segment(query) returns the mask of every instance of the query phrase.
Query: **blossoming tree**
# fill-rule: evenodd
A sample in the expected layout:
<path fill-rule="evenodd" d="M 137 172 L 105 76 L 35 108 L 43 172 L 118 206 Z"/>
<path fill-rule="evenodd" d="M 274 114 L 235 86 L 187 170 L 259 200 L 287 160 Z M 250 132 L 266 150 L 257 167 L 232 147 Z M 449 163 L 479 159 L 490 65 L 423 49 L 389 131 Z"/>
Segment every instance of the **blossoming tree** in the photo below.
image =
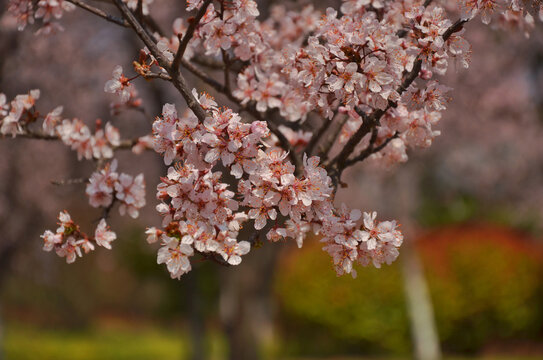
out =
<path fill-rule="evenodd" d="M 46 113 L 37 106 L 40 90 L 33 90 L 9 100 L 0 93 L 0 133 L 5 137 L 21 137 L 62 141 L 77 153 L 78 158 L 96 162 L 96 171 L 85 179 L 90 206 L 104 210 L 94 233 L 88 236 L 66 211 L 60 212 L 58 230 L 43 232 L 44 250 L 54 251 L 69 263 L 101 246 L 109 249 L 117 236 L 106 224 L 112 209 L 117 206 L 120 214 L 136 218 L 145 203 L 145 182 L 142 174 L 136 176 L 117 172 L 116 150 L 131 149 L 136 155 L 148 149 L 159 153 L 169 168 L 157 188 L 157 210 L 162 216 L 162 225 L 146 230 L 148 243 L 161 242 L 157 263 L 164 263 L 174 279 L 191 270 L 191 257 L 198 256 L 226 265 L 238 265 L 260 236 L 274 242 L 291 238 L 301 247 L 308 232 L 319 234 L 325 250 L 331 255 L 336 273 L 357 276 L 353 264 L 380 266 L 395 260 L 403 238 L 396 221 L 378 221 L 375 212 L 363 212 L 334 203 L 335 193 L 342 183 L 343 170 L 367 160 L 386 165 L 407 161 L 407 149 L 430 146 L 439 132 L 434 129 L 446 105 L 449 88 L 438 79 L 453 62 L 467 68 L 472 49 L 463 37 L 465 24 L 480 14 L 482 22 L 529 32 L 536 16 L 543 18 L 543 7 L 539 1 L 517 0 L 350 0 L 343 2 L 339 11 L 329 8 L 323 13 L 312 6 L 287 11 L 283 5 L 273 7 L 269 18 L 262 20 L 254 0 L 187 0 L 187 9 L 194 16 L 175 20 L 166 34 L 153 18 L 151 0 L 111 0 L 118 10 L 116 15 L 82 0 L 10 0 L 9 7 L 21 30 L 34 22 L 39 35 L 62 30 L 58 21 L 64 12 L 80 8 L 115 25 L 132 29 L 144 46 L 128 71 L 119 65 L 112 69 L 112 77 L 104 86 L 105 92 L 117 94 L 117 101 L 111 105 L 112 114 L 139 107 L 146 101 L 139 97 L 133 80 L 137 78 L 171 83 L 188 105 L 186 111 L 179 112 L 173 104 L 165 104 L 147 136 L 126 140 L 111 123 L 97 120 L 93 131 L 80 119 L 63 119 L 61 106 Z M 211 95 L 190 87 L 184 74 L 191 73 L 227 99 L 230 107 L 220 106 Z M 252 236 L 240 239 L 241 227 L 255 228 Z M 221 71 L 222 81 L 210 74 Z"/>

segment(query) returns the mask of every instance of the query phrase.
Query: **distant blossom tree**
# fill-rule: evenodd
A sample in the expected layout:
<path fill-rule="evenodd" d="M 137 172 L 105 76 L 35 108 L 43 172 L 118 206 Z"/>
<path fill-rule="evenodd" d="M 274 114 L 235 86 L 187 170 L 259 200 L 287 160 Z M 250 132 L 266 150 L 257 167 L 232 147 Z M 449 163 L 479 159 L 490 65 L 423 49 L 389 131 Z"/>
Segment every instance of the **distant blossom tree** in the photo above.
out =
<path fill-rule="evenodd" d="M 0 132 L 3 136 L 58 140 L 75 150 L 79 159 L 95 161 L 97 170 L 85 180 L 90 206 L 103 209 L 102 218 L 91 236 L 82 231 L 66 210 L 59 214 L 59 229 L 43 232 L 44 249 L 66 258 L 68 264 L 99 246 L 109 249 L 117 236 L 105 222 L 116 204 L 121 214 L 136 218 L 145 203 L 145 178 L 117 172 L 116 150 L 131 149 L 136 155 L 150 148 L 160 154 L 168 168 L 157 189 L 157 211 L 164 217 L 161 226 L 146 229 L 148 243 L 161 242 L 157 261 L 166 265 L 173 279 L 191 270 L 191 258 L 197 255 L 224 265 L 238 265 L 261 235 L 273 242 L 291 238 L 301 247 L 308 232 L 319 234 L 339 276 L 346 273 L 356 276 L 355 264 L 380 266 L 396 260 L 403 238 L 396 221 L 378 221 L 375 212 L 360 212 L 333 203 L 345 169 L 366 160 L 388 165 L 407 161 L 407 149 L 430 146 L 439 132 L 434 128 L 446 107 L 448 87 L 440 83 L 436 75 L 443 75 L 452 62 L 467 69 L 472 49 L 463 36 L 465 24 L 479 14 L 483 22 L 529 33 L 536 17 L 543 19 L 543 7 L 540 1 L 518 0 L 346 0 L 338 11 L 328 8 L 324 14 L 309 5 L 293 12 L 280 5 L 272 7 L 270 17 L 262 20 L 254 0 L 187 0 L 187 11 L 195 14 L 187 19 L 176 18 L 169 34 L 162 33 L 151 14 L 151 0 L 111 0 L 119 14 L 111 14 L 82 0 L 10 0 L 8 9 L 17 19 L 20 30 L 36 22 L 38 34 L 44 35 L 63 30 L 58 21 L 65 11 L 81 8 L 114 24 L 132 29 L 145 45 L 128 73 L 118 64 L 103 89 L 118 96 L 111 106 L 112 115 L 144 104 L 132 80 L 139 78 L 172 83 L 189 108 L 180 114 L 173 104 L 164 104 L 161 116 L 157 116 L 148 135 L 126 140 L 111 123 L 97 120 L 93 131 L 81 119 L 63 119 L 61 105 L 47 113 L 38 110 L 39 89 L 8 99 L 0 93 Z M 183 73 L 191 73 L 227 99 L 234 109 L 218 105 L 211 95 L 197 91 L 188 84 Z M 254 234 L 245 240 L 239 237 L 241 227 L 254 227 Z M 216 79 L 210 72 L 222 72 L 223 82 Z"/>

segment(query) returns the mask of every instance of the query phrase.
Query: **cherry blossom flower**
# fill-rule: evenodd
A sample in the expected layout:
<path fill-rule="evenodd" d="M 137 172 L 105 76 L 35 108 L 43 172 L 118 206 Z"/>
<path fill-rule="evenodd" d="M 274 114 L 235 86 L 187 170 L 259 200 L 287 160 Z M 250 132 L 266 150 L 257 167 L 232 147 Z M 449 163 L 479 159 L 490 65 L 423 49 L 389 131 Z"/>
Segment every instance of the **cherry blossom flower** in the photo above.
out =
<path fill-rule="evenodd" d="M 157 264 L 166 264 L 168 270 L 172 278 L 178 278 L 185 273 L 191 270 L 191 265 L 188 258 L 194 254 L 193 249 L 188 245 L 180 242 L 175 238 L 167 237 L 163 239 L 163 247 L 159 248 L 157 259 Z"/>
<path fill-rule="evenodd" d="M 146 233 L 147 237 L 146 239 L 149 244 L 151 244 L 157 242 L 164 232 L 161 230 L 154 228 L 156 227 L 150 227 L 152 228 L 148 228 L 145 233 Z"/>
<path fill-rule="evenodd" d="M 392 76 L 383 71 L 387 64 L 383 62 L 374 57 L 370 57 L 368 61 L 364 68 L 364 72 L 369 90 L 373 92 L 378 93 L 382 91 L 382 86 L 390 84 L 393 80 Z"/>
<path fill-rule="evenodd" d="M 223 243 L 219 245 L 218 253 L 222 256 L 225 261 L 226 261 L 231 265 L 238 265 L 242 262 L 241 256 L 246 255 L 250 250 L 250 243 L 246 241 L 237 242 L 235 239 L 226 238 Z"/>
<path fill-rule="evenodd" d="M 62 119 L 61 116 L 63 110 L 63 106 L 59 106 L 47 114 L 44 120 L 42 125 L 43 129 L 44 132 L 50 135 L 54 135 L 56 126 L 60 123 Z"/>
<path fill-rule="evenodd" d="M 53 18 L 60 19 L 62 16 L 64 11 L 72 11 L 76 8 L 74 4 L 64 0 L 40 0 L 37 4 L 38 8 L 34 14 L 35 18 L 42 18 L 45 23 L 47 23 Z"/>
<path fill-rule="evenodd" d="M 21 102 L 16 101 L 12 101 L 10 110 L 8 114 L 2 120 L 2 124 L 0 128 L 0 133 L 4 135 L 10 134 L 14 138 L 17 134 L 22 132 L 22 128 L 19 121 L 23 113 L 24 108 Z"/>
<path fill-rule="evenodd" d="M 362 74 L 358 73 L 358 66 L 355 62 L 351 62 L 346 65 L 339 63 L 335 66 L 337 66 L 338 75 L 333 74 L 326 80 L 329 85 L 329 91 L 335 91 L 344 88 L 346 92 L 350 93 L 354 91 L 356 85 L 358 85 L 363 82 L 364 78 Z"/>
<path fill-rule="evenodd" d="M 111 249 L 111 242 L 115 240 L 117 237 L 115 233 L 107 229 L 109 228 L 106 223 L 105 219 L 102 218 L 99 223 L 95 231 L 95 240 L 97 244 L 97 245 L 105 247 L 107 249 Z"/>
<path fill-rule="evenodd" d="M 83 253 L 88 253 L 94 250 L 94 246 L 89 239 L 87 235 L 81 232 L 79 226 L 75 224 L 71 217 L 67 211 L 59 212 L 59 226 L 54 234 L 51 230 L 46 230 L 42 236 L 44 243 L 43 249 L 46 251 L 50 251 L 55 250 L 56 254 L 61 257 L 65 257 L 67 263 L 73 263 L 78 257 L 82 257 Z"/>
<path fill-rule="evenodd" d="M 116 182 L 118 181 L 118 175 L 116 172 L 117 162 L 115 159 L 112 163 L 108 164 L 101 170 L 92 174 L 86 188 L 86 192 L 89 197 L 89 202 L 92 207 L 106 207 L 110 206 L 113 200 Z"/>
<path fill-rule="evenodd" d="M 2 93 L 0 93 L 0 118 L 6 116 L 8 113 L 9 105 L 6 101 L 6 95 Z"/>
<path fill-rule="evenodd" d="M 130 217 L 135 218 L 139 217 L 139 209 L 145 205 L 145 184 L 143 174 L 139 174 L 135 178 L 127 174 L 124 173 L 119 176 L 118 180 L 115 184 L 115 190 L 116 198 L 122 202 L 119 208 L 119 213 L 122 215 L 128 213 Z"/>
<path fill-rule="evenodd" d="M 129 79 L 124 76 L 122 66 L 116 65 L 113 71 L 113 78 L 107 81 L 104 87 L 104 91 L 108 93 L 112 93 L 117 94 L 120 98 L 121 103 L 126 103 L 129 99 L 131 95 L 130 89 L 132 85 L 129 81 Z"/>

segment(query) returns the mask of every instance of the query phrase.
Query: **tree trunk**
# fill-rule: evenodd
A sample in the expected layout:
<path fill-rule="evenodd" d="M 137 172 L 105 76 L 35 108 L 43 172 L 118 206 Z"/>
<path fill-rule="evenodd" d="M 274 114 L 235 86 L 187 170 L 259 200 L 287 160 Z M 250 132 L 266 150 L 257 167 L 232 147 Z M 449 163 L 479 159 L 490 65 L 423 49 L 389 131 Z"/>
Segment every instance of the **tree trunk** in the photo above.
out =
<path fill-rule="evenodd" d="M 0 360 L 5 360 L 4 347 L 4 330 L 3 323 L 2 310 L 0 307 Z"/>
<path fill-rule="evenodd" d="M 190 327 L 191 349 L 191 360 L 203 360 L 206 358 L 206 354 L 204 346 L 205 328 L 205 320 L 202 312 L 201 303 L 201 295 L 198 282 L 199 274 L 198 269 L 193 268 L 189 274 L 187 274 L 187 281 L 189 297 L 189 319 Z"/>
<path fill-rule="evenodd" d="M 441 359 L 439 339 L 436 328 L 434 313 L 422 266 L 417 254 L 414 242 L 416 231 L 413 223 L 416 210 L 419 204 L 420 195 L 418 191 L 420 171 L 415 168 L 403 168 L 401 174 L 396 174 L 391 184 L 393 188 L 389 193 L 394 199 L 396 212 L 395 217 L 401 219 L 404 242 L 401 249 L 402 269 L 407 305 L 414 348 L 414 357 L 419 360 L 437 360 Z"/>
<path fill-rule="evenodd" d="M 414 354 L 416 359 L 421 360 L 437 360 L 441 359 L 441 355 L 438 336 L 435 324 L 433 309 L 432 305 L 420 260 L 415 247 L 411 239 L 407 239 L 402 246 L 402 266 L 405 292 L 407 300 L 408 310 L 414 346 Z"/>
<path fill-rule="evenodd" d="M 220 313 L 229 344 L 229 360 L 256 360 L 262 358 L 262 352 L 266 346 L 271 344 L 273 340 L 273 303 L 271 295 L 275 267 L 279 248 L 279 244 L 267 244 L 261 249 L 253 249 L 251 254 L 245 256 L 241 265 L 233 268 L 226 268 L 221 271 Z"/>

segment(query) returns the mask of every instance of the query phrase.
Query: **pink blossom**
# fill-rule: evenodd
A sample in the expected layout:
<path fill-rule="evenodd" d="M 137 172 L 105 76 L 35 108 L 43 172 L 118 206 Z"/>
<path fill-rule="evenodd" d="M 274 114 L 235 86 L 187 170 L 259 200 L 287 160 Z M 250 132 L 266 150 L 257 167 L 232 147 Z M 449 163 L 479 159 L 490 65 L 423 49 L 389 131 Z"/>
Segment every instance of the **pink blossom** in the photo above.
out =
<path fill-rule="evenodd" d="M 226 238 L 223 243 L 219 245 L 218 253 L 222 256 L 225 261 L 226 261 L 231 265 L 238 265 L 242 262 L 241 256 L 246 255 L 250 250 L 250 243 L 246 241 L 237 242 L 235 239 Z"/>
<path fill-rule="evenodd" d="M 89 197 L 89 202 L 92 207 L 108 207 L 112 203 L 116 184 L 118 180 L 118 175 L 116 171 L 117 166 L 117 162 L 115 159 L 112 163 L 108 164 L 98 172 L 93 173 L 86 188 L 86 192 Z"/>
<path fill-rule="evenodd" d="M 47 114 L 45 118 L 42 126 L 44 132 L 50 135 L 54 135 L 55 131 L 55 127 L 60 123 L 62 119 L 61 116 L 63 110 L 63 106 L 59 106 Z"/>
<path fill-rule="evenodd" d="M 115 184 L 115 190 L 116 198 L 121 201 L 119 211 L 121 215 L 128 213 L 130 217 L 135 218 L 139 217 L 139 209 L 145 205 L 145 182 L 142 174 L 137 175 L 135 178 L 124 173 L 119 176 L 118 180 Z"/>
<path fill-rule="evenodd" d="M 104 91 L 108 93 L 113 93 L 119 95 L 121 103 L 126 103 L 129 99 L 131 94 L 130 91 L 131 84 L 128 78 L 125 77 L 123 73 L 123 69 L 120 65 L 116 65 L 113 71 L 113 78 L 107 81 L 104 87 Z"/>
<path fill-rule="evenodd" d="M 170 237 L 165 237 L 163 240 L 163 246 L 159 249 L 157 259 L 157 264 L 166 264 L 168 270 L 172 278 L 178 278 L 185 273 L 191 270 L 191 266 L 188 257 L 193 256 L 193 249 L 188 244 L 180 243 L 178 239 Z"/>
<path fill-rule="evenodd" d="M 115 240 L 117 237 L 115 233 L 107 229 L 109 228 L 106 223 L 105 219 L 102 218 L 99 223 L 95 231 L 95 240 L 97 244 L 97 245 L 105 247 L 107 249 L 111 249 L 111 242 Z"/>

